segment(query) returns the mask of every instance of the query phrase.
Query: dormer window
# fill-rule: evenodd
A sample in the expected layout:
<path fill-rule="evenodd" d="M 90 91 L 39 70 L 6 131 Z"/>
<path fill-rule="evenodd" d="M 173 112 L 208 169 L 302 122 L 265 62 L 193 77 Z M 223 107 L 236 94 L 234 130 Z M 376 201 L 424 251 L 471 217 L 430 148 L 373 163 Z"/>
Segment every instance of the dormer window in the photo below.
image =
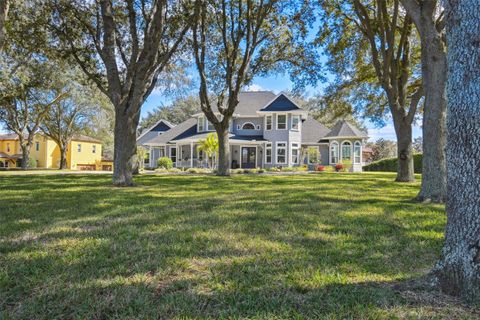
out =
<path fill-rule="evenodd" d="M 287 129 L 287 115 L 278 115 L 277 113 L 277 130 L 283 130 Z"/>
<path fill-rule="evenodd" d="M 209 121 L 207 121 L 207 131 L 215 131 L 215 128 L 213 124 Z"/>
<path fill-rule="evenodd" d="M 202 132 L 204 131 L 205 117 L 201 116 L 199 117 L 198 118 L 197 126 L 197 130 L 198 132 Z"/>
<path fill-rule="evenodd" d="M 292 130 L 296 130 L 297 131 L 299 130 L 300 116 L 298 115 L 293 115 L 292 118 Z"/>
<path fill-rule="evenodd" d="M 246 123 L 244 123 L 242 127 L 242 130 L 255 130 L 255 126 L 252 123 L 248 122 Z"/>

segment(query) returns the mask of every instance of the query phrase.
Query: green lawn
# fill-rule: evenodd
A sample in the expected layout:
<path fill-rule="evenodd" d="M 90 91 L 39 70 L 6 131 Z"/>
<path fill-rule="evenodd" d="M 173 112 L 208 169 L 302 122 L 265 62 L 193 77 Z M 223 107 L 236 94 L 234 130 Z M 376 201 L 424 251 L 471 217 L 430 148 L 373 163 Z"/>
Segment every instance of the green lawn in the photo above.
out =
<path fill-rule="evenodd" d="M 319 318 L 474 318 L 475 312 L 434 293 L 407 285 L 428 272 L 440 252 L 446 218 L 443 206 L 411 203 L 420 184 L 393 184 L 393 175 L 377 173 L 361 174 L 319 174 L 287 176 L 242 175 L 225 178 L 210 176 L 166 176 L 144 175 L 136 178 L 137 188 L 112 188 L 108 175 L 4 175 L 0 174 L 0 318 L 24 319 L 191 318 L 250 318 L 254 319 Z"/>

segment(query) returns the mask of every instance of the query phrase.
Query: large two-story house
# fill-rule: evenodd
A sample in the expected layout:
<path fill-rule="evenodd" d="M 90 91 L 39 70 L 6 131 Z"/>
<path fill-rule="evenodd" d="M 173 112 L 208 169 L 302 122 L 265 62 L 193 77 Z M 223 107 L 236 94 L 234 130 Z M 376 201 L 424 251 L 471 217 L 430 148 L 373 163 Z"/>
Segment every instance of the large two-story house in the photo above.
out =
<path fill-rule="evenodd" d="M 303 164 L 316 163 L 326 165 L 332 165 L 349 160 L 352 164 L 352 171 L 362 171 L 362 148 L 367 135 L 351 124 L 342 120 L 330 129 L 309 116 L 307 112 L 300 107 L 286 95 L 282 93 L 277 95 L 268 91 L 257 91 L 255 92 L 242 92 L 231 123 L 229 136 L 231 164 L 231 168 L 259 168 L 299 166 Z M 198 113 L 186 121 L 154 135 L 151 139 L 145 140 L 146 133 L 139 138 L 139 143 L 149 149 L 148 166 L 156 167 L 157 159 L 161 157 L 170 157 L 176 167 L 207 167 L 207 162 L 203 153 L 198 147 L 199 142 L 207 137 L 211 132 L 215 132 L 213 125 L 207 120 L 203 113 Z"/>

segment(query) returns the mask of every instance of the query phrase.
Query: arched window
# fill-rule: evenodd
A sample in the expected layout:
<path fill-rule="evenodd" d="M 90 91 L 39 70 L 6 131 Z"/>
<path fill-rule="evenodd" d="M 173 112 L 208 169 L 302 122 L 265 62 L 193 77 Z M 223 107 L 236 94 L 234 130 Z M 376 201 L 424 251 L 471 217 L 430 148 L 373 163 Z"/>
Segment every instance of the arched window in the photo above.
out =
<path fill-rule="evenodd" d="M 330 161 L 332 164 L 336 164 L 338 161 L 338 143 L 336 142 L 332 142 L 330 146 Z"/>
<path fill-rule="evenodd" d="M 358 164 L 361 163 L 361 143 L 358 141 L 356 141 L 354 145 L 354 163 Z"/>
<path fill-rule="evenodd" d="M 244 123 L 242 127 L 242 130 L 255 130 L 255 126 L 252 123 L 248 122 L 246 123 Z"/>
<path fill-rule="evenodd" d="M 347 141 L 344 141 L 342 144 L 342 152 L 341 154 L 342 160 L 351 160 L 352 154 L 352 146 L 351 142 Z"/>

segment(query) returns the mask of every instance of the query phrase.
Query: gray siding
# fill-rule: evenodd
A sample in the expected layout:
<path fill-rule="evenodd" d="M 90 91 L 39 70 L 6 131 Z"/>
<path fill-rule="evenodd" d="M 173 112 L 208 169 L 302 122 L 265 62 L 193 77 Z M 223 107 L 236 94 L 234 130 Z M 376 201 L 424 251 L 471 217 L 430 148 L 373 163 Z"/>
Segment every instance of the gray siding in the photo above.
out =
<path fill-rule="evenodd" d="M 148 141 L 161 134 L 163 133 L 161 132 L 149 131 L 151 132 L 148 132 L 143 136 L 139 139 L 137 141 L 137 145 L 143 146 L 141 145 L 143 145 Z"/>

